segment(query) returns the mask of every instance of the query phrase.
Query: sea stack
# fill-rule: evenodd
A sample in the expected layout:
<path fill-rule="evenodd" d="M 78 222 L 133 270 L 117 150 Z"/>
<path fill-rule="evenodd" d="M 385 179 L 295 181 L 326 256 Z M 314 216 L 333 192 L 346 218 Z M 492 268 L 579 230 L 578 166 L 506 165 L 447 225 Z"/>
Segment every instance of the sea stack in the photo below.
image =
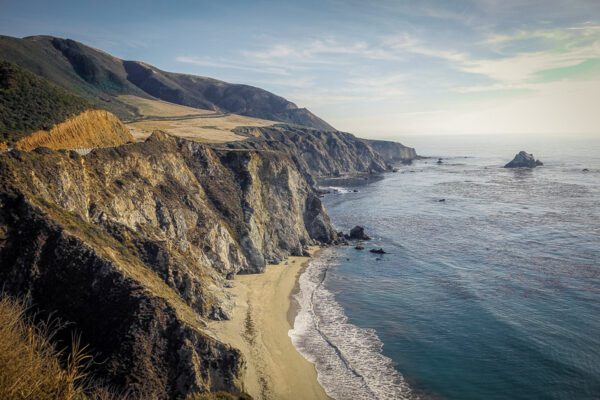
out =
<path fill-rule="evenodd" d="M 350 231 L 349 235 L 345 235 L 346 239 L 353 240 L 370 240 L 369 236 L 365 234 L 364 229 L 364 227 L 358 225 L 353 228 Z"/>
<path fill-rule="evenodd" d="M 533 155 L 524 151 L 520 151 L 514 158 L 514 159 L 505 165 L 504 168 L 534 168 L 543 164 L 540 160 L 536 160 Z"/>

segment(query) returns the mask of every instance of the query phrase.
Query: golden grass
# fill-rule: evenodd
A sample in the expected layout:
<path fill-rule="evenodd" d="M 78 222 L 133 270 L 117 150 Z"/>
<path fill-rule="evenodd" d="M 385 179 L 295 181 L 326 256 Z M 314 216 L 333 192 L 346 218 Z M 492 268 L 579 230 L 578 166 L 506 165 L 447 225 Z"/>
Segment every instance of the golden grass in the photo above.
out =
<path fill-rule="evenodd" d="M 181 116 L 205 114 L 212 114 L 214 111 L 184 106 L 160 100 L 156 100 L 148 99 L 132 95 L 121 95 L 117 97 L 119 100 L 136 108 L 139 115 L 146 117 L 162 117 Z"/>
<path fill-rule="evenodd" d="M 96 385 L 90 378 L 87 371 L 92 362 L 92 357 L 88 355 L 77 336 L 72 336 L 70 353 L 66 354 L 64 350 L 58 350 L 53 343 L 55 336 L 62 326 L 51 319 L 35 324 L 26 314 L 27 308 L 22 301 L 16 299 L 0 293 L 0 400 L 123 400 L 131 397 L 121 394 L 109 388 Z M 61 366 L 61 359 L 66 361 Z"/>
<path fill-rule="evenodd" d="M 115 115 L 103 110 L 87 110 L 63 122 L 56 125 L 48 131 L 43 130 L 37 131 L 17 141 L 14 147 L 21 150 L 32 150 L 38 147 L 46 147 L 54 149 L 69 149 L 119 146 L 133 140 L 133 137 L 126 126 Z"/>
<path fill-rule="evenodd" d="M 8 148 L 7 144 L 3 142 L 0 142 L 0 152 L 2 151 L 6 151 Z"/>
<path fill-rule="evenodd" d="M 278 122 L 232 114 L 221 114 L 213 111 L 193 108 L 156 100 L 145 99 L 135 96 L 119 96 L 119 99 L 137 108 L 139 113 L 144 119 L 128 122 L 128 126 L 136 140 L 141 141 L 149 137 L 154 130 L 162 130 L 172 135 L 195 141 L 214 143 L 220 143 L 241 140 L 246 138 L 236 134 L 232 131 L 237 127 L 244 126 L 257 127 L 272 126 Z"/>
<path fill-rule="evenodd" d="M 25 314 L 26 309 L 22 302 L 3 295 L 0 299 L 0 398 L 8 400 L 27 399 L 78 399 L 83 393 L 82 385 L 86 377 L 83 367 L 89 361 L 90 357 L 84 354 L 78 340 L 74 340 L 72 353 L 68 355 L 66 367 L 62 369 L 59 360 L 63 353 L 57 350 L 51 342 L 53 337 L 57 330 L 56 326 L 50 322 L 35 325 Z"/>

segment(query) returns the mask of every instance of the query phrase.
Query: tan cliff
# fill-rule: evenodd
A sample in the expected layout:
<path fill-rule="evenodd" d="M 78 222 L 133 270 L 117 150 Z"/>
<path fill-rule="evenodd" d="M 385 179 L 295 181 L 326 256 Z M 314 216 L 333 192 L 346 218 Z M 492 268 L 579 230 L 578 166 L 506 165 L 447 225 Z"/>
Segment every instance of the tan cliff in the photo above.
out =
<path fill-rule="evenodd" d="M 48 130 L 40 130 L 32 133 L 19 140 L 15 143 L 14 148 L 21 150 L 32 150 L 38 147 L 45 147 L 53 149 L 76 149 L 118 146 L 135 140 L 126 126 L 114 115 L 104 110 L 87 110 L 58 124 Z"/>
<path fill-rule="evenodd" d="M 304 253 L 310 244 L 335 242 L 336 235 L 313 188 L 285 152 L 237 149 L 217 149 L 157 132 L 145 142 L 96 150 L 85 156 L 69 151 L 55 151 L 42 148 L 29 152 L 16 150 L 0 154 L 0 279 L 7 293 L 20 296 L 27 294 L 34 309 L 42 314 L 51 313 L 70 323 L 72 331 L 79 332 L 98 362 L 94 367 L 94 375 L 118 388 L 126 388 L 142 398 L 184 398 L 191 393 L 224 390 L 235 394 L 245 391 L 241 379 L 245 363 L 239 351 L 221 342 L 206 329 L 208 319 L 227 319 L 233 304 L 223 286 L 237 273 L 262 271 L 267 263 Z"/>

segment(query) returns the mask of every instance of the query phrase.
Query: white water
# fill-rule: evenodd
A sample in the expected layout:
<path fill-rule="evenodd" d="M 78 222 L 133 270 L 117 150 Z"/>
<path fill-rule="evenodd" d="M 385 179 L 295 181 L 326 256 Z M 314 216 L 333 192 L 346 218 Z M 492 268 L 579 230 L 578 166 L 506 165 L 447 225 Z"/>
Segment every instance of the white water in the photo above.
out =
<path fill-rule="evenodd" d="M 336 301 L 333 294 L 322 284 L 327 278 L 327 271 L 332 265 L 331 250 L 327 250 L 311 262 L 299 280 L 300 291 L 296 298 L 299 304 L 299 312 L 295 320 L 293 329 L 288 332 L 292 341 L 301 354 L 316 366 L 319 381 L 329 396 L 335 399 L 412 399 L 411 391 L 401 375 L 394 369 L 393 362 L 382 354 L 381 350 L 383 345 L 373 330 L 363 329 L 349 323 L 342 308 Z"/>

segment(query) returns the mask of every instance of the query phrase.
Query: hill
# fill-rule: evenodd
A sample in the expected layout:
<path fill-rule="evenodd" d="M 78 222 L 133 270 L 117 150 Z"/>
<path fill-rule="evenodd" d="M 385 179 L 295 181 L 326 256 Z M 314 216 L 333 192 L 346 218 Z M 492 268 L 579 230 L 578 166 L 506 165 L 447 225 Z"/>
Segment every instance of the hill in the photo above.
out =
<path fill-rule="evenodd" d="M 46 130 L 63 121 L 89 108 L 90 104 L 81 97 L 74 95 L 44 79 L 37 76 L 13 64 L 6 62 L 0 62 L 0 141 L 5 141 L 9 143 L 13 143 L 30 133 L 39 130 Z"/>
<path fill-rule="evenodd" d="M 135 118 L 138 110 L 119 99 L 118 95 L 133 95 L 145 98 L 154 98 L 185 106 L 241 115 L 305 126 L 322 130 L 335 130 L 330 125 L 310 112 L 281 97 L 262 89 L 247 85 L 233 84 L 209 78 L 163 71 L 143 62 L 122 60 L 73 40 L 46 36 L 34 36 L 21 39 L 0 35 L 0 60 L 10 61 L 67 89 L 85 98 L 95 106 L 107 109 L 125 120 Z"/>

